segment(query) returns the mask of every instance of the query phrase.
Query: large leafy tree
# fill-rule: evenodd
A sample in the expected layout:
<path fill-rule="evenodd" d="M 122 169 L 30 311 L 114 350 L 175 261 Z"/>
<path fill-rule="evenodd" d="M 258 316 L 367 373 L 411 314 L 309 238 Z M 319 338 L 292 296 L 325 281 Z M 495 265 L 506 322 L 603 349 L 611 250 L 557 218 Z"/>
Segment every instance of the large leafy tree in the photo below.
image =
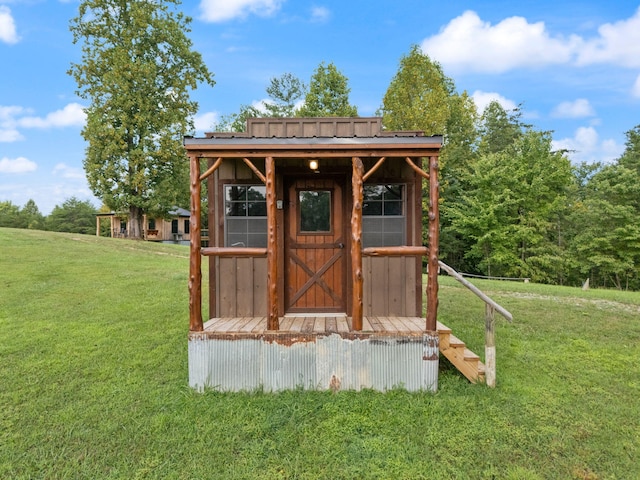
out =
<path fill-rule="evenodd" d="M 326 65 L 323 61 L 316 69 L 311 78 L 308 91 L 305 97 L 303 106 L 298 110 L 297 116 L 303 117 L 325 117 L 329 116 L 350 117 L 358 116 L 357 107 L 349 103 L 349 97 L 350 89 L 348 85 L 348 78 L 340 72 L 334 64 L 330 63 Z"/>
<path fill-rule="evenodd" d="M 383 98 L 380 113 L 383 117 L 384 126 L 390 130 L 422 130 L 428 135 L 445 135 L 450 113 L 449 99 L 455 92 L 453 81 L 445 75 L 440 65 L 424 54 L 417 45 L 412 47 L 409 53 L 401 58 L 398 71 L 392 80 Z"/>
<path fill-rule="evenodd" d="M 197 104 L 189 99 L 189 93 L 200 82 L 214 83 L 212 76 L 186 35 L 191 19 L 176 10 L 179 0 L 150 1 L 146 0 L 85 0 L 80 3 L 78 16 L 70 24 L 75 43 L 82 41 L 82 62 L 72 65 L 69 72 L 77 82 L 79 95 L 91 102 L 86 110 L 88 122 L 81 133 L 88 143 L 84 165 L 89 184 L 94 194 L 113 210 L 128 211 L 132 237 L 140 237 L 142 217 L 145 212 L 164 213 L 175 204 L 184 204 L 188 195 L 187 166 L 182 145 L 182 136 L 193 128 L 191 119 L 197 110 Z"/>
<path fill-rule="evenodd" d="M 401 57 L 398 70 L 384 95 L 382 105 L 378 113 L 382 115 L 384 126 L 390 130 L 418 130 L 430 135 L 444 135 L 444 144 L 440 155 L 441 191 L 443 199 L 441 214 L 442 233 L 441 256 L 448 263 L 459 269 L 463 264 L 463 254 L 469 242 L 447 227 L 450 223 L 448 208 L 458 200 L 461 191 L 465 189 L 463 181 L 466 177 L 465 173 L 473 163 L 478 140 L 477 111 L 474 102 L 466 92 L 458 94 L 452 79 L 446 76 L 440 64 L 434 61 L 417 46 L 413 46 L 407 55 Z M 425 212 L 427 208 L 427 190 L 425 186 L 423 201 Z M 423 232 L 426 236 L 428 220 L 425 215 Z"/>

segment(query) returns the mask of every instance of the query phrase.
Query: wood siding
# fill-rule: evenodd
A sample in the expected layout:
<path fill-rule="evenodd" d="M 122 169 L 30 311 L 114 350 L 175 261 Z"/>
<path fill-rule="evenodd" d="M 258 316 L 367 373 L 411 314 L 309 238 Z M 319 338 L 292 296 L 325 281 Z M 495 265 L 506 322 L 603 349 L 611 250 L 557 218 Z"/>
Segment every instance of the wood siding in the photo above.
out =
<path fill-rule="evenodd" d="M 420 257 L 363 257 L 364 293 L 364 316 L 386 316 L 409 317 L 421 315 L 415 297 L 421 299 L 421 279 L 416 276 L 416 263 L 420 261 Z M 264 316 L 267 312 L 266 257 L 241 258 L 216 258 L 215 262 L 219 265 L 219 273 L 217 277 L 216 304 L 220 310 L 214 314 L 210 314 L 210 318 L 219 317 L 243 317 Z"/>
<path fill-rule="evenodd" d="M 364 290 L 363 295 L 363 315 L 368 316 L 392 316 L 405 317 L 420 316 L 422 312 L 418 308 L 416 298 L 421 299 L 421 278 L 417 277 L 416 262 L 420 262 L 420 257 L 411 256 L 403 257 L 365 257 L 363 259 Z"/>

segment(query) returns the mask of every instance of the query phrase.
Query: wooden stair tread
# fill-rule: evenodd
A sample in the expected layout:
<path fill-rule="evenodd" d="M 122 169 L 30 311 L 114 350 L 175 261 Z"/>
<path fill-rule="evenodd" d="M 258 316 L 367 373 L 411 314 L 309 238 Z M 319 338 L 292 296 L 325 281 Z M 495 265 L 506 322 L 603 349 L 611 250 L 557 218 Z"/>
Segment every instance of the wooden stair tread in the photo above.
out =
<path fill-rule="evenodd" d="M 449 347 L 456 348 L 465 348 L 466 344 L 463 341 L 451 334 L 449 336 Z"/>
<path fill-rule="evenodd" d="M 479 356 L 472 351 L 467 348 L 465 348 L 464 353 L 464 359 L 467 361 L 477 361 L 481 358 Z"/>
<path fill-rule="evenodd" d="M 452 331 L 450 328 L 443 324 L 438 321 L 437 324 L 436 329 L 438 333 L 442 333 L 446 334 L 446 333 L 450 334 Z"/>

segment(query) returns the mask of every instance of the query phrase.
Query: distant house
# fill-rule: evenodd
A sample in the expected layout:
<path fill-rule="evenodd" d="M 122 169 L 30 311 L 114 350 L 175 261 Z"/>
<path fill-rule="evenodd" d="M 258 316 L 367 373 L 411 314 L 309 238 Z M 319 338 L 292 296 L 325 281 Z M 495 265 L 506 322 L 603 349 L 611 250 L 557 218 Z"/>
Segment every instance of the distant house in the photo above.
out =
<path fill-rule="evenodd" d="M 176 207 L 170 210 L 166 218 L 144 215 L 143 218 L 143 240 L 152 241 L 168 243 L 181 243 L 188 244 L 190 240 L 190 212 L 182 208 Z M 101 236 L 102 219 L 109 219 L 109 236 L 115 238 L 129 238 L 126 214 L 114 212 L 108 213 L 100 213 L 96 215 L 96 235 Z"/>

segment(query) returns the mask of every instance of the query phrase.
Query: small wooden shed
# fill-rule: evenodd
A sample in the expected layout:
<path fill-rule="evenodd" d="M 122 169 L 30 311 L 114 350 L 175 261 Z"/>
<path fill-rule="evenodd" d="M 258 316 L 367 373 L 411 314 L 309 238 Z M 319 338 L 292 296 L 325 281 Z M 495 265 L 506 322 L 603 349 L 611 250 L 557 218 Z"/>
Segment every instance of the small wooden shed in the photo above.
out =
<path fill-rule="evenodd" d="M 185 137 L 184 142 L 191 168 L 191 212 L 189 374 L 191 387 L 234 390 L 306 388 L 387 389 L 399 386 L 412 390 L 435 390 L 437 386 L 440 337 L 448 330 L 437 322 L 438 290 L 438 157 L 443 138 L 413 131 L 389 132 L 382 128 L 381 118 L 249 118 L 246 133 L 212 132 L 201 138 Z M 202 320 L 202 258 L 209 259 L 207 279 L 208 317 Z M 428 247 L 423 246 L 423 179 L 429 200 Z M 200 236 L 203 214 L 208 216 L 209 247 L 201 247 Z M 208 210 L 202 212 L 202 182 L 206 183 Z M 423 289 L 423 257 L 428 258 L 428 283 Z M 422 316 L 424 291 L 427 298 L 426 316 Z"/>

